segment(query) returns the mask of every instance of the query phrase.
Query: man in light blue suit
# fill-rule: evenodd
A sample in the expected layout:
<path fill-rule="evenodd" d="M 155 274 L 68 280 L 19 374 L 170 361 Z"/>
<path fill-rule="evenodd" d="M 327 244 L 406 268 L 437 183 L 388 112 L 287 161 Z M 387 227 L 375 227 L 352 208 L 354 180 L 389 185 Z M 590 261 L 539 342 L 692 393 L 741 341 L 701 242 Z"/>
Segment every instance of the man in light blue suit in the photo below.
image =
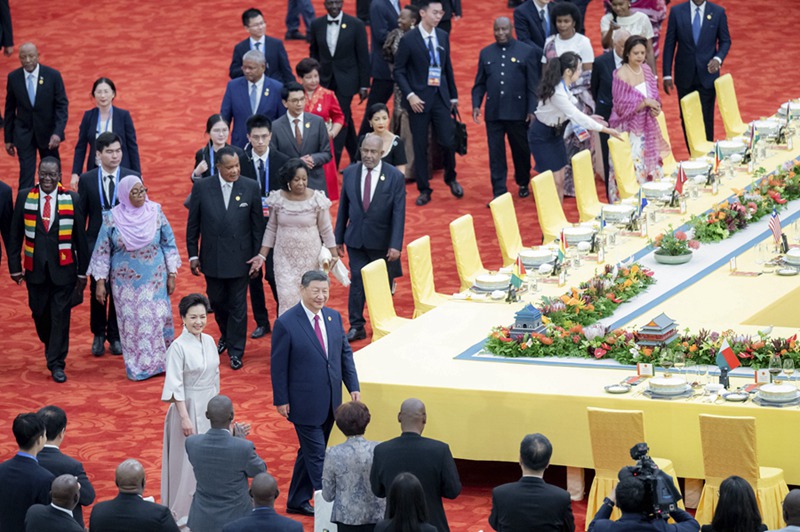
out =
<path fill-rule="evenodd" d="M 247 143 L 247 119 L 255 114 L 261 114 L 273 121 L 287 112 L 282 103 L 281 96 L 283 85 L 279 82 L 265 75 L 266 63 L 264 54 L 257 50 L 251 50 L 244 54 L 242 70 L 244 77 L 234 79 L 228 82 L 221 106 L 220 113 L 227 122 L 233 121 L 232 144 L 243 149 Z"/>
<path fill-rule="evenodd" d="M 321 271 L 308 271 L 301 276 L 301 302 L 287 311 L 277 319 L 273 327 L 271 357 L 271 376 L 275 406 L 280 414 L 294 424 L 300 445 L 295 464 L 287 502 L 287 513 L 313 515 L 314 511 L 309 502 L 314 491 L 322 488 L 322 474 L 325 450 L 334 420 L 334 411 L 342 402 L 342 382 L 346 386 L 354 402 L 360 400 L 359 385 L 351 348 L 346 337 L 340 313 L 325 307 L 329 294 L 329 277 Z"/>

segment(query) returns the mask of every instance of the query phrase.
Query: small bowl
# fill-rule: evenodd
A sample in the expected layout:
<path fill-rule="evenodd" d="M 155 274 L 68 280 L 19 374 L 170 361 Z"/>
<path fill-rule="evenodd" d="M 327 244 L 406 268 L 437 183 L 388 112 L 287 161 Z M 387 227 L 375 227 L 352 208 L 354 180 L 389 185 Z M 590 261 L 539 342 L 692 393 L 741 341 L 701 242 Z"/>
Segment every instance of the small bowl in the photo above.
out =
<path fill-rule="evenodd" d="M 607 393 L 614 394 L 623 394 L 629 392 L 631 389 L 631 385 L 624 383 L 619 383 L 617 384 L 613 384 L 605 386 L 604 389 Z"/>
<path fill-rule="evenodd" d="M 710 393 L 713 394 L 717 394 L 724 390 L 724 385 L 717 383 L 710 383 L 705 386 L 705 390 Z"/>

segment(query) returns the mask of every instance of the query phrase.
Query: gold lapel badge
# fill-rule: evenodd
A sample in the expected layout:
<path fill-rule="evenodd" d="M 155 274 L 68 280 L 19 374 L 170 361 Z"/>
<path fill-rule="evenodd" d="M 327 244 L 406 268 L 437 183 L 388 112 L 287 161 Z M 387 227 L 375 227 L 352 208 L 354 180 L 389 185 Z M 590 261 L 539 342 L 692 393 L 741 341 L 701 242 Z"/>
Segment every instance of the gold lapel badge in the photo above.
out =
<path fill-rule="evenodd" d="M 380 177 L 380 181 L 385 181 L 385 175 L 381 175 Z"/>
<path fill-rule="evenodd" d="M 43 85 L 44 81 L 44 80 L 41 76 L 39 79 L 39 85 Z"/>
<path fill-rule="evenodd" d="M 240 199 L 240 196 L 237 195 L 235 198 L 236 201 L 240 201 L 241 197 Z"/>
<path fill-rule="evenodd" d="M 268 97 L 270 92 L 269 89 L 270 88 L 266 88 L 264 92 L 264 96 L 267 97 Z"/>
<path fill-rule="evenodd" d="M 341 26 L 342 29 L 345 29 L 347 26 L 346 22 L 345 24 L 344 22 Z"/>
<path fill-rule="evenodd" d="M 712 16 L 711 14 L 708 14 L 707 17 L 708 20 L 711 20 Z"/>
<path fill-rule="evenodd" d="M 310 128 L 310 123 L 306 122 L 305 124 L 305 128 L 307 129 Z"/>
<path fill-rule="evenodd" d="M 511 60 L 511 62 L 515 62 L 517 61 L 515 57 L 512 57 Z"/>

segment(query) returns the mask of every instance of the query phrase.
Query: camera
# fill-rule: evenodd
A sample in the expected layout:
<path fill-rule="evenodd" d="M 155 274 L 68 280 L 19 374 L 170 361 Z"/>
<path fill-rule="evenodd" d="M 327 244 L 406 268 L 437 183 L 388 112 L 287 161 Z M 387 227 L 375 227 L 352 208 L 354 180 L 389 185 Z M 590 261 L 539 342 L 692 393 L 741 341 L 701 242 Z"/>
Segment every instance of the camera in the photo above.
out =
<path fill-rule="evenodd" d="M 677 509 L 677 503 L 682 497 L 680 493 L 675 486 L 673 479 L 659 468 L 648 454 L 649 448 L 646 443 L 639 443 L 630 449 L 630 457 L 637 462 L 635 466 L 626 466 L 620 471 L 617 477 L 621 480 L 628 477 L 638 478 L 645 486 L 645 498 L 643 512 L 650 518 L 656 518 L 669 519 L 669 512 Z"/>

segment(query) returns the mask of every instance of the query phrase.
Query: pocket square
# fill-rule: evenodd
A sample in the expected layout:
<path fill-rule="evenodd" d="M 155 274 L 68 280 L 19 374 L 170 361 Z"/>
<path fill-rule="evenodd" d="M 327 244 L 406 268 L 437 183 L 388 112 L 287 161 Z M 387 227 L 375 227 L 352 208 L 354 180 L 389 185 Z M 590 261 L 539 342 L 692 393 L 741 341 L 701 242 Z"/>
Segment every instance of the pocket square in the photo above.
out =
<path fill-rule="evenodd" d="M 246 202 L 239 204 L 239 208 L 247 207 L 250 205 Z"/>

